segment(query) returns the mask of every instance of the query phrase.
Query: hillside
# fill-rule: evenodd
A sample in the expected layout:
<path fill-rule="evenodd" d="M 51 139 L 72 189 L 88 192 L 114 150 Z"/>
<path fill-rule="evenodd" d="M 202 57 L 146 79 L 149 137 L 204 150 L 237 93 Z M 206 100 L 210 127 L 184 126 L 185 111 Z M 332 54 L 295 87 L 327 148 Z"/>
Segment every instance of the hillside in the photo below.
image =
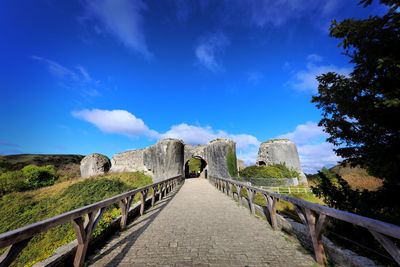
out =
<path fill-rule="evenodd" d="M 358 166 L 354 167 L 337 165 L 329 169 L 329 170 L 339 175 L 348 182 L 352 189 L 358 189 L 362 190 L 365 189 L 373 191 L 378 189 L 382 184 L 382 180 L 368 174 L 366 170 Z M 316 174 L 312 175 L 307 175 L 311 185 L 314 185 L 315 183 Z"/>
<path fill-rule="evenodd" d="M 83 179 L 77 179 L 61 182 L 54 185 L 34 190 L 23 192 L 15 192 L 0 197 L 0 233 L 3 233 L 74 209 L 88 205 L 133 189 L 145 186 L 152 183 L 152 178 L 139 172 L 131 173 L 119 173 Z M 76 238 L 71 224 L 67 223 L 51 229 L 43 234 L 39 235 L 30 241 L 28 247 L 21 252 L 13 266 L 30 266 L 51 256 L 58 247 L 70 242 Z M 113 205 L 106 209 L 94 233 L 94 238 L 106 231 L 113 219 L 120 215 L 120 210 L 117 205 Z M 0 255 L 5 251 L 5 247 L 0 250 Z M 135 203 L 139 197 L 135 196 Z"/>
<path fill-rule="evenodd" d="M 13 171 L 22 169 L 24 166 L 32 164 L 37 166 L 52 165 L 56 168 L 59 176 L 68 178 L 79 177 L 80 175 L 80 162 L 84 156 L 80 155 L 73 155 L 61 154 L 57 155 L 35 154 L 19 154 L 13 155 L 0 156 L 0 171 Z"/>

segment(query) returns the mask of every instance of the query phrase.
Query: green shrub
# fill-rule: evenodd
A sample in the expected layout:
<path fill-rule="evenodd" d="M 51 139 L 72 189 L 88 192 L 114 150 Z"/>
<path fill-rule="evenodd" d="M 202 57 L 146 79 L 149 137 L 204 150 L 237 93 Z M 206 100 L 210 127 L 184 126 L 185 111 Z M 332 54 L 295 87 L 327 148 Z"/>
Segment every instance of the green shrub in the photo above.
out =
<path fill-rule="evenodd" d="M 250 166 L 245 168 L 239 172 L 240 176 L 246 178 L 290 178 L 299 177 L 299 173 L 286 167 L 286 165 L 284 164 L 273 164 L 275 165 L 263 166 Z"/>
<path fill-rule="evenodd" d="M 238 174 L 237 169 L 237 160 L 236 155 L 231 147 L 230 147 L 228 151 L 226 160 L 228 171 L 231 177 L 237 177 Z"/>
<path fill-rule="evenodd" d="M 22 172 L 20 171 L 8 171 L 1 174 L 0 175 L 0 195 L 3 195 L 12 192 L 17 192 L 27 190 L 28 186 L 27 186 L 25 178 Z"/>
<path fill-rule="evenodd" d="M 55 181 L 56 177 L 56 170 L 53 165 L 41 166 L 41 167 L 34 165 L 26 165 L 22 170 L 22 172 L 25 177 L 26 183 L 29 189 L 35 189 L 46 186 L 53 185 Z"/>

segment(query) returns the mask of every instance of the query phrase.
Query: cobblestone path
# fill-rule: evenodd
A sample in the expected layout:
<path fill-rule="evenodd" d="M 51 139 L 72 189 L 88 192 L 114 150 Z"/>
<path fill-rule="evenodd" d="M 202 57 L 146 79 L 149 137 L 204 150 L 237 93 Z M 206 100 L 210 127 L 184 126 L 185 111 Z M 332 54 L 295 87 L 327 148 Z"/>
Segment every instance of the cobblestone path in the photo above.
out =
<path fill-rule="evenodd" d="M 131 224 L 126 231 L 120 233 L 88 260 L 89 265 L 96 266 L 252 266 L 311 266 L 316 265 L 311 255 L 307 254 L 296 241 L 279 231 L 273 231 L 266 221 L 251 216 L 248 210 L 243 207 L 239 207 L 237 203 L 216 189 L 206 179 L 187 179 L 177 193 L 165 199 Z"/>

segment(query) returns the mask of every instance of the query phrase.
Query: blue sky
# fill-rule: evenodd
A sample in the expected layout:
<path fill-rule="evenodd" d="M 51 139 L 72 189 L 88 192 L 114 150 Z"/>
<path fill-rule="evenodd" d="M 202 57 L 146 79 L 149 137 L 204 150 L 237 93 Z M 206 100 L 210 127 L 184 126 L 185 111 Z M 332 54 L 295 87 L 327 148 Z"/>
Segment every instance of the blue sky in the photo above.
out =
<path fill-rule="evenodd" d="M 306 0 L 190 1 L 178 0 L 156 1 L 129 0 L 69 1 L 6 1 L 0 3 L 0 115 L 0 154 L 33 153 L 87 154 L 97 152 L 111 156 L 116 152 L 145 147 L 164 137 L 182 138 L 188 144 L 205 143 L 216 137 L 233 138 L 237 143 L 237 155 L 249 164 L 254 162 L 260 142 L 277 137 L 286 137 L 296 141 L 304 170 L 308 172 L 334 164 L 338 159 L 332 151 L 332 146 L 325 142 L 326 135 L 317 125 L 321 112 L 309 101 L 316 90 L 315 75 L 330 71 L 349 74 L 352 67 L 338 46 L 340 40 L 330 39 L 328 28 L 332 19 L 340 20 L 350 17 L 361 18 L 384 12 L 384 8 L 376 3 L 366 9 L 357 5 L 357 1 L 343 0 Z"/>

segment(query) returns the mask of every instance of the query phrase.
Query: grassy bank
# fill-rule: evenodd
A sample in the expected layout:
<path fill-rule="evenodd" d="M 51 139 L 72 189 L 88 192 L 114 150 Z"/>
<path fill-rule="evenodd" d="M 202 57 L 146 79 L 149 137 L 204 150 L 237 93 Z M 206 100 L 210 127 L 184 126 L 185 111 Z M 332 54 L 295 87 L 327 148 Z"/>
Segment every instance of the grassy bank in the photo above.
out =
<path fill-rule="evenodd" d="M 0 199 L 0 233 L 12 230 L 65 212 L 77 208 L 105 199 L 123 192 L 144 186 L 152 183 L 151 178 L 141 173 L 122 173 L 103 176 L 82 180 L 74 180 L 63 182 L 47 187 L 31 191 L 7 194 Z M 30 266 L 52 255 L 57 248 L 74 240 L 75 236 L 71 224 L 64 224 L 35 237 L 31 240 L 29 244 L 21 253 L 15 262 L 15 266 Z M 118 206 L 113 206 L 107 209 L 97 227 L 94 236 L 98 235 L 107 228 L 113 219 L 119 216 L 120 212 Z"/>

